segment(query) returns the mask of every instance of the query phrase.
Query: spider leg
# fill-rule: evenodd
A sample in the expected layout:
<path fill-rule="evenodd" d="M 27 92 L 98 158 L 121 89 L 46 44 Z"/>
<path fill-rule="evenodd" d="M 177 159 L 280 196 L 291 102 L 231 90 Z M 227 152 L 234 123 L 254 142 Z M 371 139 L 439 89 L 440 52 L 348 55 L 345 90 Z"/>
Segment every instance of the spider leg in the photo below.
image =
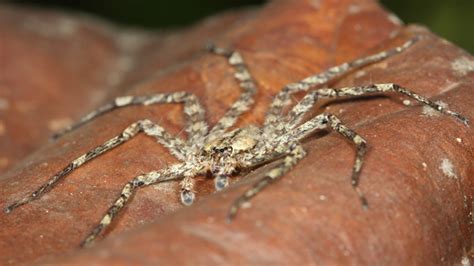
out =
<path fill-rule="evenodd" d="M 187 92 L 175 92 L 171 93 L 164 93 L 142 96 L 126 96 L 118 97 L 113 101 L 100 107 L 83 117 L 76 123 L 53 135 L 54 139 L 58 138 L 63 135 L 104 114 L 113 110 L 124 107 L 134 105 L 145 105 L 171 103 L 184 103 L 184 113 L 187 115 L 186 130 L 189 136 L 189 143 L 195 143 L 195 141 L 204 137 L 207 133 L 207 124 L 205 121 L 205 111 L 196 96 Z"/>
<path fill-rule="evenodd" d="M 267 133 L 274 132 L 274 135 L 279 135 L 281 129 L 276 129 L 273 125 L 281 119 L 282 112 L 283 108 L 289 104 L 290 95 L 300 91 L 305 91 L 316 86 L 324 84 L 333 79 L 349 72 L 359 67 L 380 61 L 400 53 L 404 51 L 417 42 L 420 38 L 420 36 L 416 36 L 402 45 L 379 53 L 356 59 L 350 62 L 346 62 L 337 66 L 332 67 L 323 72 L 308 77 L 298 82 L 288 84 L 276 95 L 267 112 L 264 123 L 264 132 Z"/>
<path fill-rule="evenodd" d="M 180 196 L 182 204 L 186 206 L 188 206 L 192 205 L 195 199 L 195 193 L 194 188 L 195 182 L 192 176 L 187 176 L 183 178 L 184 179 L 180 182 L 181 190 L 181 196 Z"/>
<path fill-rule="evenodd" d="M 234 75 L 243 91 L 239 98 L 236 100 L 225 114 L 210 131 L 207 138 L 211 139 L 220 134 L 235 123 L 237 119 L 243 112 L 247 111 L 254 102 L 253 96 L 256 92 L 257 88 L 255 83 L 246 65 L 242 56 L 236 51 L 231 51 L 216 47 L 211 44 L 207 47 L 210 52 L 215 54 L 225 56 L 228 60 L 229 64 L 233 66 L 235 70 L 235 74 Z"/>
<path fill-rule="evenodd" d="M 111 207 L 107 211 L 99 223 L 93 229 L 83 241 L 81 244 L 82 247 L 89 246 L 96 238 L 100 234 L 112 223 L 114 219 L 127 204 L 138 188 L 161 182 L 178 179 L 182 177 L 186 168 L 185 163 L 183 163 L 161 171 L 154 171 L 136 177 L 124 186 L 119 196 Z"/>
<path fill-rule="evenodd" d="M 54 186 L 67 175 L 85 163 L 129 140 L 135 136 L 140 132 L 143 132 L 147 135 L 157 138 L 159 142 L 170 149 L 172 153 L 180 159 L 185 160 L 185 154 L 182 154 L 177 147 L 184 147 L 184 143 L 180 139 L 174 138 L 165 132 L 163 128 L 155 124 L 148 120 L 141 120 L 132 124 L 128 127 L 119 135 L 109 140 L 77 158 L 70 163 L 63 169 L 57 173 L 32 193 L 25 197 L 19 200 L 14 202 L 5 208 L 3 212 L 8 213 L 20 206 L 39 198 Z"/>
<path fill-rule="evenodd" d="M 229 210 L 227 218 L 229 222 L 234 219 L 239 209 L 240 208 L 253 197 L 257 195 L 261 191 L 270 184 L 277 180 L 281 177 L 287 172 L 295 165 L 306 155 L 304 150 L 300 144 L 295 142 L 289 146 L 289 150 L 287 154 L 282 161 L 266 173 L 264 177 L 255 183 L 252 187 L 247 190 L 239 197 L 234 201 Z"/>
<path fill-rule="evenodd" d="M 367 201 L 362 191 L 358 188 L 360 173 L 364 162 L 364 158 L 367 148 L 367 142 L 358 134 L 344 125 L 335 115 L 323 113 L 315 117 L 289 132 L 281 137 L 280 140 L 291 141 L 298 141 L 304 138 L 317 129 L 321 129 L 329 127 L 343 136 L 356 145 L 356 154 L 352 172 L 351 181 L 352 187 L 358 194 L 363 207 L 367 209 L 368 205 Z"/>
<path fill-rule="evenodd" d="M 441 105 L 429 100 L 425 97 L 421 96 L 414 92 L 398 85 L 389 83 L 391 84 L 375 84 L 364 86 L 335 89 L 328 88 L 316 90 L 309 93 L 290 111 L 285 119 L 287 120 L 287 125 L 286 130 L 294 128 L 302 119 L 305 113 L 310 109 L 311 109 L 315 101 L 319 98 L 325 98 L 353 96 L 358 96 L 371 93 L 390 92 L 396 92 L 407 96 L 421 103 L 429 106 L 439 112 L 452 116 L 462 122 L 463 124 L 468 125 L 468 119 L 456 112 L 452 111 Z"/>

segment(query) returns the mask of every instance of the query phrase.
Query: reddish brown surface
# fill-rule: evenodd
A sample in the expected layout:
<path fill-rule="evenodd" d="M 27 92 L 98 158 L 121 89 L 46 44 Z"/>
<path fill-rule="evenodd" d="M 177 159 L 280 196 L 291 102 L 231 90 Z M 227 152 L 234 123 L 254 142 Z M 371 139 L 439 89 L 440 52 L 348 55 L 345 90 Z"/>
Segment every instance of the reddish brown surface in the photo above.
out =
<path fill-rule="evenodd" d="M 335 134 L 307 140 L 305 144 L 309 154 L 293 171 L 252 201 L 252 207 L 241 211 L 233 224 L 225 224 L 224 217 L 230 202 L 265 169 L 261 169 L 223 193 L 210 194 L 211 181 L 199 182 L 199 202 L 190 208 L 180 208 L 176 183 L 142 189 L 108 233 L 106 238 L 91 249 L 80 250 L 76 247 L 117 195 L 123 184 L 137 174 L 161 168 L 174 161 L 165 149 L 142 135 L 77 170 L 43 198 L 6 215 L 0 213 L 0 264 L 28 263 L 47 260 L 58 263 L 139 264 L 151 263 L 174 264 L 264 264 L 399 264 L 426 265 L 459 263 L 464 250 L 470 250 L 473 230 L 471 216 L 474 183 L 472 130 L 445 116 L 427 117 L 421 113 L 421 107 L 405 107 L 398 94 L 355 101 L 335 101 L 325 105 L 327 111 L 334 113 L 368 140 L 370 149 L 362 176 L 361 187 L 367 194 L 371 209 L 364 212 L 349 184 L 349 178 L 354 152 L 352 145 Z M 0 13 L 1 49 L 7 75 L 0 76 L 1 96 L 9 99 L 12 110 L 0 110 L 7 134 L 1 136 L 1 157 L 18 151 L 11 159 L 30 156 L 0 178 L 0 202 L 2 206 L 32 190 L 74 158 L 118 133 L 131 122 L 146 117 L 158 122 L 174 134 L 182 130 L 182 108 L 178 106 L 133 107 L 106 115 L 53 143 L 45 143 L 48 120 L 64 116 L 74 118 L 115 95 L 187 90 L 196 93 L 208 110 L 208 121 L 214 124 L 240 92 L 232 77 L 231 69 L 222 58 L 204 54 L 200 49 L 206 40 L 212 39 L 222 46 L 235 48 L 242 52 L 258 82 L 259 88 L 255 109 L 240 120 L 240 124 L 260 123 L 270 98 L 281 86 L 340 62 L 399 44 L 414 34 L 424 34 L 427 38 L 405 53 L 334 82 L 333 86 L 394 82 L 446 103 L 472 120 L 474 116 L 472 92 L 474 73 L 453 70 L 452 63 L 460 58 L 474 60 L 463 51 L 417 27 L 402 29 L 372 0 L 339 1 L 276 1 L 259 10 L 226 14 L 210 19 L 188 30 L 159 36 L 122 32 L 86 18 L 71 18 L 81 29 L 66 37 L 42 36 L 39 29 L 24 29 L 23 18 L 35 16 L 54 20 L 64 15 L 2 7 Z M 439 168 L 443 159 L 452 161 L 456 178 L 448 177 Z M 36 107 L 21 113 L 17 106 L 21 100 Z M 23 130 L 39 132 L 32 138 Z M 128 59 L 129 68 L 120 70 L 119 64 L 126 65 Z M 48 44 L 38 45 L 39 39 Z"/>

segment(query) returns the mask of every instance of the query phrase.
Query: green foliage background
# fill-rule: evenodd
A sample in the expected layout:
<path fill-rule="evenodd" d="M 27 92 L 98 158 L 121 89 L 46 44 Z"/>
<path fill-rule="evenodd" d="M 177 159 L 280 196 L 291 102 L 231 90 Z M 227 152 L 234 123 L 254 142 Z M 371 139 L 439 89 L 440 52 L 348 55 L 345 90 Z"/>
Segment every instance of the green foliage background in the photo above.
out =
<path fill-rule="evenodd" d="M 214 13 L 227 9 L 251 5 L 260 5 L 266 1 L 260 0 L 190 0 L 170 1 L 148 0 L 57 0 L 13 0 L 9 2 L 39 6 L 50 7 L 94 13 L 119 23 L 150 28 L 158 28 L 187 25 Z M 426 25 L 439 35 L 457 44 L 470 52 L 474 54 L 474 0 L 381 0 L 382 4 L 396 14 L 406 23 L 418 23 Z"/>

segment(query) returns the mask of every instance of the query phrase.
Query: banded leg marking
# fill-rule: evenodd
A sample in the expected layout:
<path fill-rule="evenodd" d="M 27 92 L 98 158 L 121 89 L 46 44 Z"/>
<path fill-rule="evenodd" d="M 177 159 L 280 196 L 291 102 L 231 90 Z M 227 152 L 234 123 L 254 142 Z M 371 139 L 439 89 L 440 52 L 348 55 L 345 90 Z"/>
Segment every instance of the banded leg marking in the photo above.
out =
<path fill-rule="evenodd" d="M 367 142 L 358 134 L 344 125 L 342 123 L 335 115 L 323 113 L 306 122 L 298 127 L 293 129 L 281 138 L 286 138 L 298 141 L 304 138 L 317 129 L 323 129 L 329 127 L 343 136 L 350 141 L 355 144 L 356 148 L 355 162 L 354 162 L 351 179 L 351 184 L 353 188 L 358 194 L 363 207 L 364 208 L 368 207 L 367 201 L 364 195 L 358 186 L 359 184 L 360 173 L 364 162 L 364 157 L 367 150 Z"/>
<path fill-rule="evenodd" d="M 185 155 L 180 153 L 177 146 L 184 145 L 181 140 L 172 138 L 159 126 L 148 120 L 141 120 L 132 124 L 128 127 L 119 135 L 105 142 L 104 144 L 100 145 L 88 152 L 75 159 L 62 170 L 56 174 L 32 193 L 20 200 L 14 202 L 5 208 L 3 212 L 8 213 L 20 206 L 39 198 L 52 188 L 67 175 L 85 163 L 131 139 L 132 138 L 142 131 L 146 134 L 157 138 L 164 145 L 171 150 L 171 152 L 179 158 L 185 158 Z"/>
<path fill-rule="evenodd" d="M 310 76 L 298 82 L 286 85 L 275 97 L 269 108 L 265 118 L 264 127 L 266 132 L 276 130 L 271 126 L 281 118 L 283 108 L 289 104 L 290 95 L 300 91 L 305 91 L 316 86 L 324 84 L 331 80 L 357 68 L 389 58 L 404 51 L 417 42 L 420 38 L 418 35 L 402 45 L 382 52 L 357 59 L 353 61 L 344 63 L 340 65 L 332 67 L 321 73 Z"/>
<path fill-rule="evenodd" d="M 210 131 L 208 139 L 211 139 L 224 131 L 233 125 L 234 125 L 237 119 L 243 112 L 247 111 L 254 102 L 253 96 L 256 92 L 257 88 L 253 78 L 245 64 L 243 57 L 237 51 L 231 51 L 216 47 L 213 44 L 208 45 L 208 50 L 213 53 L 218 55 L 225 56 L 228 60 L 229 64 L 236 70 L 234 76 L 239 83 L 239 85 L 243 91 L 239 98 L 236 100 L 225 114 Z"/>
<path fill-rule="evenodd" d="M 288 125 L 285 129 L 290 130 L 300 123 L 305 113 L 313 107 L 315 101 L 319 98 L 329 98 L 355 96 L 360 96 L 365 94 L 387 92 L 394 92 L 402 94 L 411 98 L 418 102 L 429 106 L 437 111 L 455 118 L 465 125 L 468 125 L 468 119 L 462 116 L 458 113 L 450 110 L 412 91 L 398 85 L 389 83 L 390 84 L 374 84 L 365 86 L 353 87 L 349 87 L 337 89 L 326 88 L 317 90 L 310 92 L 296 105 L 293 108 L 288 114 L 285 119 Z"/>
<path fill-rule="evenodd" d="M 101 220 L 91 231 L 81 244 L 82 247 L 90 246 L 95 239 L 112 223 L 114 219 L 119 213 L 128 203 L 131 197 L 134 195 L 138 188 L 150 185 L 156 183 L 180 178 L 183 172 L 176 170 L 183 168 L 184 164 L 182 164 L 177 167 L 174 167 L 174 171 L 169 169 L 161 171 L 155 171 L 142 175 L 137 176 L 131 181 L 126 184 L 123 188 L 120 195 L 116 200 L 113 205 L 109 208 Z"/>
<path fill-rule="evenodd" d="M 188 134 L 191 142 L 204 137 L 207 133 L 207 124 L 205 121 L 205 110 L 195 95 L 187 92 L 176 92 L 172 93 L 164 93 L 145 96 L 125 96 L 116 98 L 113 102 L 104 105 L 93 111 L 80 119 L 80 121 L 54 135 L 53 138 L 57 138 L 104 114 L 116 109 L 133 105 L 145 105 L 171 103 L 184 103 L 184 111 L 187 117 L 186 127 L 186 131 Z"/>
<path fill-rule="evenodd" d="M 254 184 L 251 188 L 245 191 L 244 194 L 237 198 L 233 203 L 230 208 L 226 219 L 230 222 L 234 219 L 238 211 L 242 206 L 266 187 L 280 178 L 302 159 L 306 154 L 304 150 L 301 145 L 295 143 L 290 146 L 290 150 L 287 155 L 283 159 L 283 161 L 267 172 L 265 176 Z"/>

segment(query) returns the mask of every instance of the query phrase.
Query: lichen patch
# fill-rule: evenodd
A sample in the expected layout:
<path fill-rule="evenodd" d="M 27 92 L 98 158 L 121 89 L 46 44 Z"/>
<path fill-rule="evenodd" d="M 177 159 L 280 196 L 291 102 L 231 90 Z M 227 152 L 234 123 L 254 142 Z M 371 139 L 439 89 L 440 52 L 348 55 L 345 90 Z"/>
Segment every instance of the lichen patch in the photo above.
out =
<path fill-rule="evenodd" d="M 461 260 L 461 265 L 464 266 L 471 266 L 470 260 L 467 256 L 463 256 Z"/>
<path fill-rule="evenodd" d="M 456 75 L 461 76 L 463 76 L 469 73 L 474 71 L 474 59 L 471 59 L 465 56 L 463 56 L 454 60 L 451 64 L 451 66 Z"/>
<path fill-rule="evenodd" d="M 458 178 L 454 170 L 454 166 L 450 160 L 446 158 L 445 158 L 441 160 L 441 163 L 439 167 L 442 171 L 444 175 L 450 178 L 454 178 L 456 179 Z"/>

